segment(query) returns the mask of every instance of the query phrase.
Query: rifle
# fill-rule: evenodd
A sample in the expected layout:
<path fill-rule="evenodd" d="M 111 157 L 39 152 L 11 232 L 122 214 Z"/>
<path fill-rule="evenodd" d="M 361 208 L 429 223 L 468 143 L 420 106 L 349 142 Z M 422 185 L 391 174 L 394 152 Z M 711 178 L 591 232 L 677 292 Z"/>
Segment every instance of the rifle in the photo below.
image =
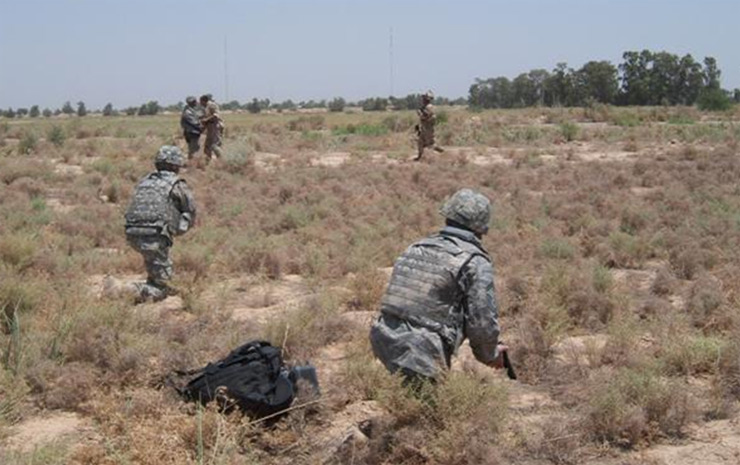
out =
<path fill-rule="evenodd" d="M 512 380 L 516 380 L 517 378 L 513 365 L 512 365 L 508 355 L 508 351 L 504 351 L 503 354 L 503 365 L 506 370 L 507 374 L 507 377 Z"/>

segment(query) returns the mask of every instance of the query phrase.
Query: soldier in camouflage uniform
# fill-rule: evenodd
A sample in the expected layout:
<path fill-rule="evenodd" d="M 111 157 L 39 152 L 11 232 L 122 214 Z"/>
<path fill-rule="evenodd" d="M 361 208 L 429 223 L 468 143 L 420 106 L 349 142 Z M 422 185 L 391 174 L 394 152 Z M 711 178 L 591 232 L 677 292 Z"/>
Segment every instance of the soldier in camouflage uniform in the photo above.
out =
<path fill-rule="evenodd" d="M 147 272 L 147 282 L 138 286 L 139 303 L 147 300 L 160 301 L 175 292 L 168 285 L 173 273 L 169 252 L 173 242 L 173 236 L 184 234 L 193 226 L 196 215 L 196 209 L 192 193 L 185 182 L 176 175 L 184 163 L 184 158 L 179 148 L 172 146 L 164 146 L 159 149 L 155 159 L 156 171 L 149 174 L 137 185 L 133 198 L 125 214 L 125 231 L 128 243 L 143 256 Z"/>
<path fill-rule="evenodd" d="M 430 147 L 439 152 L 443 152 L 443 149 L 435 145 L 435 132 L 436 117 L 432 103 L 434 97 L 432 91 L 428 91 L 421 96 L 421 106 L 417 111 L 419 118 L 419 122 L 415 127 L 417 135 L 417 156 L 414 160 L 421 160 L 425 148 Z"/>
<path fill-rule="evenodd" d="M 200 120 L 201 125 L 205 128 L 206 136 L 204 144 L 204 151 L 208 162 L 214 157 L 220 158 L 222 154 L 221 147 L 224 128 L 224 123 L 219 113 L 219 107 L 212 99 L 209 93 L 200 97 L 200 103 L 204 110 L 204 115 Z"/>
<path fill-rule="evenodd" d="M 503 365 L 503 353 L 507 348 L 499 343 L 498 308 L 495 295 L 492 259 L 483 248 L 480 239 L 487 232 L 491 209 L 489 200 L 481 194 L 468 189 L 462 189 L 453 195 L 443 206 L 440 212 L 446 219 L 446 226 L 438 233 L 412 244 L 396 261 L 388 288 L 381 302 L 380 317 L 371 328 L 370 339 L 374 354 L 391 373 L 400 372 L 408 382 L 415 383 L 421 380 L 436 380 L 442 372 L 450 367 L 451 357 L 467 337 L 477 361 L 500 369 Z"/>
<path fill-rule="evenodd" d="M 192 159 L 194 155 L 200 150 L 199 140 L 203 129 L 200 122 L 201 113 L 198 107 L 196 98 L 190 95 L 186 100 L 186 104 L 181 116 L 181 124 L 188 147 L 188 159 Z"/>

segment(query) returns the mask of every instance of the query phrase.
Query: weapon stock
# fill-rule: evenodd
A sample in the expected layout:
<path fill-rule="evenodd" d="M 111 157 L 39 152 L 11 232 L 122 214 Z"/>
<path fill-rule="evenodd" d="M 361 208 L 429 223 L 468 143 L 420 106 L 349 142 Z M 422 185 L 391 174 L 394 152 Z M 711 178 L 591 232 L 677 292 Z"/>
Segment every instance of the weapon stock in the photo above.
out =
<path fill-rule="evenodd" d="M 508 351 L 504 351 L 503 354 L 503 365 L 506 370 L 507 374 L 507 377 L 512 380 L 516 380 L 517 376 L 513 366 L 510 360 L 508 355 Z"/>

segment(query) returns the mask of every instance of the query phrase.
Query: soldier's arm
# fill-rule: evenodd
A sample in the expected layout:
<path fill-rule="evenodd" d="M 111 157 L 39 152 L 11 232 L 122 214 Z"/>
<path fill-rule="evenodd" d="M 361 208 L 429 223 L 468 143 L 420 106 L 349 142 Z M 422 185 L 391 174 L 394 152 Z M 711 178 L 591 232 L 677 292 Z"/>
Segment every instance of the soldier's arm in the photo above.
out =
<path fill-rule="evenodd" d="M 463 273 L 464 284 L 467 290 L 466 294 L 467 304 L 464 327 L 465 334 L 469 341 L 473 352 L 477 360 L 485 364 L 491 364 L 498 358 L 497 347 L 500 333 L 498 307 L 495 292 L 493 266 L 491 262 L 480 256 L 475 256 L 466 266 Z"/>
<path fill-rule="evenodd" d="M 181 213 L 181 221 L 178 229 L 181 234 L 189 230 L 194 224 L 196 217 L 196 206 L 192 192 L 189 188 L 184 180 L 180 180 L 174 186 L 171 194 L 176 206 Z"/>

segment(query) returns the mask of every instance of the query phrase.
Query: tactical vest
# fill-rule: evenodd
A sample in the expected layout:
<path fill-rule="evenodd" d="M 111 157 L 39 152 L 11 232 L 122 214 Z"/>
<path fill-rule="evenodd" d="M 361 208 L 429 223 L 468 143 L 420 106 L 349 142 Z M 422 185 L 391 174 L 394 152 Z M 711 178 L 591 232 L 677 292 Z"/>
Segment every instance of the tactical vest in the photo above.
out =
<path fill-rule="evenodd" d="M 381 313 L 397 317 L 436 332 L 450 345 L 454 345 L 455 335 L 463 323 L 464 290 L 459 286 L 459 279 L 464 266 L 475 256 L 481 256 L 490 261 L 485 251 L 475 245 L 456 237 L 440 234 L 422 240 L 409 247 L 396 261 L 388 288 L 381 302 Z"/>
<path fill-rule="evenodd" d="M 139 183 L 126 213 L 125 218 L 127 227 L 152 227 L 166 229 L 166 233 L 177 230 L 180 217 L 180 212 L 176 207 L 170 195 L 176 183 L 180 181 L 176 174 L 168 171 L 157 171 L 150 174 Z"/>

